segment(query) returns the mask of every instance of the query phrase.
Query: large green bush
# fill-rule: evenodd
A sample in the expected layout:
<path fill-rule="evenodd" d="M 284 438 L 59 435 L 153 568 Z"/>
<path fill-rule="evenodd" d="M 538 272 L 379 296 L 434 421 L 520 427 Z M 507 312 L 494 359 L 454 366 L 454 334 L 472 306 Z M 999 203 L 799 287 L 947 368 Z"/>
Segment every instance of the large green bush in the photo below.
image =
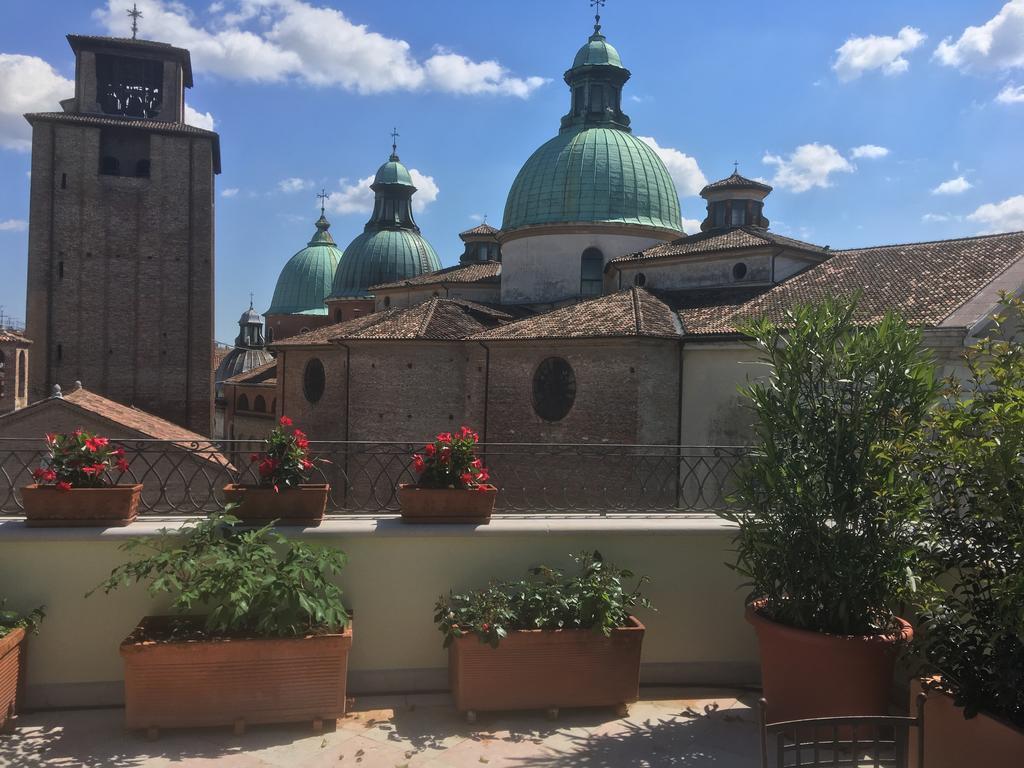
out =
<path fill-rule="evenodd" d="M 893 629 L 893 611 L 916 587 L 917 566 L 913 535 L 927 491 L 912 469 L 913 438 L 938 392 L 931 358 L 921 350 L 921 335 L 892 313 L 873 326 L 856 324 L 856 298 L 794 308 L 780 325 L 761 319 L 743 329 L 762 356 L 766 377 L 752 381 L 743 391 L 755 415 L 755 440 L 739 480 L 736 510 L 722 515 L 737 525 L 735 569 L 748 580 L 752 599 L 765 599 L 763 614 L 776 621 L 800 629 L 841 634 L 875 634 Z"/>
<path fill-rule="evenodd" d="M 922 602 L 920 644 L 931 671 L 941 673 L 941 685 L 970 718 L 982 710 L 1005 717 L 1024 728 L 1024 344 L 1012 339 L 1013 332 L 1024 333 L 1024 303 L 1009 300 L 992 333 L 967 352 L 968 374 L 962 383 L 951 379 L 945 404 L 932 413 L 922 446 L 922 467 L 932 480 L 935 503 L 924 520 L 927 554 L 942 587 L 929 590 Z"/>
<path fill-rule="evenodd" d="M 107 592 L 134 583 L 146 583 L 150 596 L 171 596 L 171 607 L 182 615 L 202 615 L 204 634 L 211 636 L 297 636 L 317 632 L 343 630 L 348 618 L 341 600 L 341 589 L 329 579 L 343 569 L 346 556 L 336 549 L 318 547 L 285 538 L 270 525 L 256 530 L 235 530 L 238 519 L 230 515 L 231 505 L 224 511 L 183 526 L 180 531 L 163 530 L 157 536 L 131 539 L 121 548 L 137 557 L 115 568 L 107 579 L 96 588 Z"/>

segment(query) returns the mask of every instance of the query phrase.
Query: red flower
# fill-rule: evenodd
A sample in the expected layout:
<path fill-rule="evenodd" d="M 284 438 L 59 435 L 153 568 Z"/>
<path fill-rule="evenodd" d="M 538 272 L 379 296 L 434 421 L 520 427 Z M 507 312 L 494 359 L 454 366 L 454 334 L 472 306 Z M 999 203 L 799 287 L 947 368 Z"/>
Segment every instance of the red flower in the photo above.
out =
<path fill-rule="evenodd" d="M 490 624 L 488 623 L 484 623 L 481 625 L 481 629 L 486 632 L 490 630 Z"/>
<path fill-rule="evenodd" d="M 449 433 L 441 433 L 436 436 L 436 441 L 443 443 L 451 443 L 452 439 L 452 435 L 449 431 Z"/>
<path fill-rule="evenodd" d="M 280 493 L 280 490 L 278 485 L 276 483 L 273 487 L 274 492 L 276 493 Z"/>
<path fill-rule="evenodd" d="M 45 437 L 47 444 L 52 445 L 56 442 L 57 438 L 57 434 L 53 433 L 47 433 Z"/>
<path fill-rule="evenodd" d="M 462 426 L 460 430 L 460 438 L 466 438 L 472 435 L 472 430 L 466 426 Z"/>
<path fill-rule="evenodd" d="M 113 455 L 117 458 L 123 458 L 125 455 L 125 449 L 120 446 L 113 451 Z"/>
<path fill-rule="evenodd" d="M 38 468 L 32 472 L 34 479 L 40 482 L 46 482 L 44 483 L 53 482 L 56 478 L 56 473 L 54 470 L 46 468 Z"/>
<path fill-rule="evenodd" d="M 94 453 L 107 446 L 109 442 L 108 438 L 100 437 L 92 437 L 86 439 L 85 444 L 88 449 Z"/>
<path fill-rule="evenodd" d="M 301 462 L 303 469 L 308 471 L 313 468 L 313 462 L 307 459 L 303 458 Z"/>
<path fill-rule="evenodd" d="M 428 457 L 433 457 L 436 453 L 436 447 L 432 442 L 424 447 L 424 451 Z"/>
<path fill-rule="evenodd" d="M 461 474 L 460 478 L 461 482 L 465 485 L 470 485 L 473 481 L 473 475 L 468 472 Z"/>
<path fill-rule="evenodd" d="M 272 476 L 277 466 L 277 462 L 273 459 L 267 458 L 261 461 L 258 468 L 258 471 L 261 477 L 266 478 Z"/>
<path fill-rule="evenodd" d="M 485 482 L 490 479 L 489 471 L 485 468 L 481 468 L 479 472 L 477 477 L 477 481 L 481 483 Z"/>
<path fill-rule="evenodd" d="M 123 458 L 119 458 L 117 461 L 117 468 L 123 473 L 128 472 L 130 467 L 129 462 Z"/>
<path fill-rule="evenodd" d="M 105 470 L 105 465 L 101 463 L 97 464 L 89 465 L 81 467 L 81 472 L 88 476 L 100 476 Z"/>
<path fill-rule="evenodd" d="M 303 436 L 301 437 L 296 437 L 296 443 L 297 447 L 304 450 L 308 448 L 309 444 L 309 440 Z"/>
<path fill-rule="evenodd" d="M 64 491 L 71 491 L 72 487 L 71 483 L 66 481 L 61 481 L 56 484 L 57 489 Z"/>
<path fill-rule="evenodd" d="M 481 469 L 483 465 L 481 460 L 479 458 L 475 458 L 470 464 L 470 466 L 476 469 Z"/>
<path fill-rule="evenodd" d="M 253 464 L 254 463 L 260 460 L 260 454 L 256 453 L 252 453 L 250 456 L 250 460 Z"/>
<path fill-rule="evenodd" d="M 292 419 L 286 416 L 281 416 L 279 424 L 284 427 L 289 427 L 293 425 Z"/>
<path fill-rule="evenodd" d="M 424 460 L 422 456 L 418 454 L 413 454 L 413 465 L 415 472 L 422 473 L 425 469 L 426 465 Z"/>

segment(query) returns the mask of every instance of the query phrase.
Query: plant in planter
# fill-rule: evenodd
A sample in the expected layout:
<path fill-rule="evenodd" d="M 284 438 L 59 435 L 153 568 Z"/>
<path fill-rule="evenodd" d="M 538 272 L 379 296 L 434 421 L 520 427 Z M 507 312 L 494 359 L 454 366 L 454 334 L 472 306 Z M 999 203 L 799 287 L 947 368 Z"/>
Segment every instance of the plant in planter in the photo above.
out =
<path fill-rule="evenodd" d="M 891 313 L 875 325 L 856 324 L 856 298 L 795 308 L 780 326 L 762 319 L 744 328 L 767 365 L 767 377 L 743 388 L 756 417 L 754 444 L 739 478 L 735 510 L 721 515 L 737 526 L 735 568 L 751 589 L 747 615 L 759 639 L 763 685 L 773 721 L 825 716 L 886 714 L 898 646 L 912 637 L 912 627 L 893 613 L 916 588 L 919 576 L 914 534 L 928 492 L 913 469 L 914 438 L 937 393 L 932 361 L 921 349 L 921 335 Z"/>
<path fill-rule="evenodd" d="M 352 640 L 351 624 L 341 600 L 341 590 L 331 579 L 345 566 L 342 552 L 287 539 L 268 526 L 255 530 L 234 530 L 237 519 L 227 513 L 217 513 L 175 531 L 164 530 L 154 538 L 130 540 L 122 548 L 139 556 L 116 568 L 98 588 L 108 592 L 133 583 L 145 582 L 151 597 L 169 596 L 175 616 L 146 616 L 120 647 L 125 669 L 126 722 L 129 728 L 146 728 L 154 736 L 159 728 L 233 724 L 238 732 L 249 723 L 312 721 L 315 727 L 344 715 L 348 656 Z"/>
<path fill-rule="evenodd" d="M 651 607 L 640 591 L 647 577 L 639 578 L 631 590 L 623 582 L 636 578 L 633 573 L 606 563 L 597 551 L 574 556 L 579 572 L 567 577 L 561 570 L 544 567 L 531 569 L 530 578 L 513 582 L 493 582 L 484 589 L 440 597 L 435 607 L 435 621 L 444 636 L 444 646 L 449 649 L 449 675 L 456 706 L 472 722 L 477 711 L 543 708 L 556 715 L 558 707 L 581 706 L 616 706 L 623 710 L 638 697 L 640 655 L 645 628 L 630 612 L 638 606 Z"/>
<path fill-rule="evenodd" d="M 313 484 L 306 481 L 317 463 L 327 460 L 310 457 L 308 438 L 299 428 L 288 431 L 294 424 L 288 416 L 282 416 L 279 423 L 266 438 L 263 451 L 250 455 L 251 462 L 257 465 L 259 485 L 229 484 L 223 488 L 226 501 L 237 503 L 235 513 L 242 521 L 260 523 L 274 520 L 281 524 L 317 526 L 322 522 L 330 488 L 328 484 Z"/>
<path fill-rule="evenodd" d="M 49 527 L 82 526 L 122 526 L 130 524 L 137 516 L 142 484 L 115 484 L 109 475 L 116 469 L 121 477 L 131 469 L 123 448 L 110 442 L 108 438 L 77 429 L 71 434 L 46 434 L 47 453 L 40 467 L 33 471 L 35 483 L 21 489 L 27 525 Z"/>
<path fill-rule="evenodd" d="M 417 484 L 403 484 L 399 486 L 399 499 L 403 520 L 415 522 L 458 522 L 485 523 L 490 520 L 498 488 L 488 483 L 489 472 L 477 454 L 478 434 L 464 425 L 457 433 L 441 433 L 419 453 L 413 454 L 413 469 L 419 477 Z"/>
<path fill-rule="evenodd" d="M 37 632 L 39 624 L 44 617 L 43 608 L 37 608 L 24 615 L 5 608 L 6 600 L 0 600 L 0 732 L 9 727 L 13 717 L 16 713 L 17 696 L 21 680 L 21 671 L 23 667 L 23 644 L 27 632 Z"/>
<path fill-rule="evenodd" d="M 966 354 L 967 375 L 963 383 L 951 378 L 943 406 L 932 411 L 922 443 L 921 465 L 932 486 L 933 503 L 925 517 L 923 528 L 927 558 L 937 577 L 919 601 L 921 628 L 918 644 L 929 675 L 925 738 L 928 765 L 938 768 L 971 764 L 982 753 L 988 766 L 1019 765 L 1024 758 L 1024 345 L 1012 339 L 1012 328 L 1024 329 L 1024 302 L 1007 299 L 991 333 Z"/>

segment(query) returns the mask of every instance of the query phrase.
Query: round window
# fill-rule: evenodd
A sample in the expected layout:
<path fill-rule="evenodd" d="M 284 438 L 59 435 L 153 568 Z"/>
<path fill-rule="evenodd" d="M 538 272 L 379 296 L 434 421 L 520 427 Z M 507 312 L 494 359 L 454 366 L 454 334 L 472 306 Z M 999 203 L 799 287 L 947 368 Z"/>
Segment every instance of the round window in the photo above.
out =
<path fill-rule="evenodd" d="M 634 281 L 635 286 L 640 287 L 644 287 L 646 284 L 646 276 L 643 272 L 635 274 Z"/>
<path fill-rule="evenodd" d="M 324 367 L 321 361 L 316 358 L 312 358 L 306 364 L 303 376 L 303 389 L 305 397 L 309 403 L 315 403 L 319 401 L 324 393 L 326 380 Z"/>
<path fill-rule="evenodd" d="M 573 406 L 576 395 L 576 382 L 574 370 L 567 361 L 561 358 L 552 357 L 544 360 L 536 369 L 533 379 L 533 407 L 536 414 L 546 421 L 553 422 L 559 421 L 567 415 Z"/>
<path fill-rule="evenodd" d="M 735 280 L 741 280 L 746 276 L 748 269 L 745 263 L 740 262 L 735 264 L 732 270 L 732 275 Z"/>

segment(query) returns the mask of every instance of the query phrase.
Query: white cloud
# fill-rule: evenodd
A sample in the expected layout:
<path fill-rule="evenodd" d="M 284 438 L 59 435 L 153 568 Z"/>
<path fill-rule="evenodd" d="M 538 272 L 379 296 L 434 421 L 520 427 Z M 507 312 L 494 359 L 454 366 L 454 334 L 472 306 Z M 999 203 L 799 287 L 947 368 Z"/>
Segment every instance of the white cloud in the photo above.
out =
<path fill-rule="evenodd" d="M 278 182 L 278 189 L 282 192 L 288 194 L 296 193 L 308 189 L 312 187 L 312 182 L 308 180 L 296 177 L 290 177 L 282 180 Z"/>
<path fill-rule="evenodd" d="M 814 187 L 831 187 L 830 174 L 853 171 L 855 167 L 832 146 L 815 143 L 800 145 L 786 158 L 766 153 L 762 159 L 763 163 L 776 166 L 775 174 L 771 181 L 772 185 L 798 193 L 806 191 Z"/>
<path fill-rule="evenodd" d="M 962 175 L 957 177 L 943 182 L 930 191 L 932 195 L 953 195 L 962 194 L 974 186 Z"/>
<path fill-rule="evenodd" d="M 190 49 L 196 68 L 230 79 L 263 82 L 294 80 L 318 87 L 337 87 L 365 94 L 404 90 L 433 90 L 458 94 L 498 94 L 525 98 L 548 80 L 537 77 L 516 77 L 495 60 L 478 62 L 441 48 L 422 61 L 414 55 L 408 42 L 368 30 L 367 26 L 354 23 L 339 10 L 317 6 L 302 0 L 239 0 L 236 10 L 226 12 L 224 3 L 215 3 L 207 9 L 211 20 L 204 26 L 184 3 L 168 0 L 140 0 L 139 5 L 144 14 L 146 37 L 166 41 Z M 107 0 L 106 6 L 93 14 L 112 35 L 126 35 L 131 27 L 120 0 Z"/>
<path fill-rule="evenodd" d="M 1006 199 L 998 203 L 991 203 L 983 205 L 967 216 L 969 220 L 982 223 L 985 227 L 984 231 L 989 233 L 1024 230 L 1024 195 L 1018 195 Z"/>
<path fill-rule="evenodd" d="M 185 123 L 197 127 L 210 131 L 214 131 L 215 122 L 212 114 L 208 112 L 204 113 L 197 111 L 187 104 L 184 109 L 185 115 Z"/>
<path fill-rule="evenodd" d="M 370 186 L 374 179 L 372 175 L 351 183 L 344 179 L 340 180 L 340 188 L 332 193 L 325 206 L 332 212 L 344 215 L 351 214 L 368 214 L 373 210 L 374 200 L 374 193 Z M 433 177 L 424 174 L 417 169 L 412 168 L 408 171 L 417 190 L 411 201 L 414 213 L 420 213 L 438 198 L 440 190 Z"/>
<path fill-rule="evenodd" d="M 876 145 L 868 144 L 855 147 L 851 150 L 851 157 L 854 159 L 866 158 L 867 159 L 878 159 L 886 156 L 891 152 L 888 148 Z"/>
<path fill-rule="evenodd" d="M 0 221 L 0 231 L 14 231 L 18 232 L 25 231 L 28 225 L 27 221 L 20 219 L 9 219 Z"/>
<path fill-rule="evenodd" d="M 953 221 L 960 221 L 964 218 L 959 215 L 951 214 L 947 213 L 943 214 L 935 213 L 926 213 L 921 218 L 922 222 L 927 223 L 941 223 Z"/>
<path fill-rule="evenodd" d="M 34 56 L 0 53 L 0 147 L 20 151 L 29 151 L 31 147 L 31 128 L 22 115 L 29 112 L 58 111 L 60 100 L 74 96 L 74 83 L 61 75 L 42 59 Z"/>
<path fill-rule="evenodd" d="M 852 37 L 836 50 L 837 57 L 832 66 L 840 81 L 847 82 L 857 79 L 867 70 L 881 69 L 885 75 L 895 75 L 905 72 L 910 66 L 904 55 L 914 50 L 924 42 L 926 35 L 916 28 L 905 25 L 895 37 L 870 35 L 865 37 Z"/>
<path fill-rule="evenodd" d="M 703 220 L 682 218 L 683 231 L 688 234 L 694 234 L 700 232 L 700 227 Z"/>
<path fill-rule="evenodd" d="M 1002 89 L 996 97 L 997 102 L 1008 104 L 1024 103 L 1024 85 L 1019 86 L 1012 84 L 1008 84 Z"/>
<path fill-rule="evenodd" d="M 660 146 L 653 137 L 643 136 L 637 137 L 652 148 L 664 163 L 677 187 L 677 192 L 683 196 L 696 195 L 709 182 L 699 167 L 696 159 L 675 148 Z"/>
<path fill-rule="evenodd" d="M 934 58 L 944 65 L 958 68 L 964 71 L 997 70 L 1024 67 L 1024 0 L 1009 0 L 996 15 L 980 26 L 968 26 L 955 42 L 949 37 L 943 40 L 934 52 Z"/>
<path fill-rule="evenodd" d="M 239 194 L 240 190 L 237 188 L 226 188 L 221 191 L 221 197 L 227 198 L 231 198 L 235 197 Z"/>

